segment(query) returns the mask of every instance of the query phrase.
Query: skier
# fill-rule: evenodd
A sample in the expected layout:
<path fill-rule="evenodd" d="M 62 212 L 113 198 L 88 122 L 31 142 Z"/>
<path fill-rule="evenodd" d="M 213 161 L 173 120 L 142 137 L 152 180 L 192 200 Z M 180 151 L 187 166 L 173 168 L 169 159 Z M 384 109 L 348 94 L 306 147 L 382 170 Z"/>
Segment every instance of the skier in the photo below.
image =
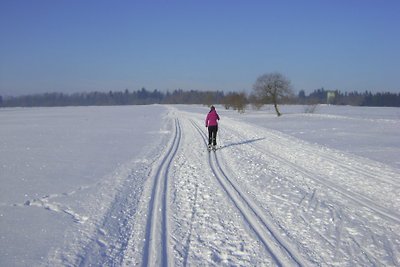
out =
<path fill-rule="evenodd" d="M 216 149 L 216 139 L 218 128 L 218 120 L 220 120 L 220 118 L 216 111 L 214 106 L 211 106 L 211 108 L 208 114 L 207 115 L 205 123 L 208 128 L 209 136 L 208 149 L 211 150 L 211 148 Z"/>

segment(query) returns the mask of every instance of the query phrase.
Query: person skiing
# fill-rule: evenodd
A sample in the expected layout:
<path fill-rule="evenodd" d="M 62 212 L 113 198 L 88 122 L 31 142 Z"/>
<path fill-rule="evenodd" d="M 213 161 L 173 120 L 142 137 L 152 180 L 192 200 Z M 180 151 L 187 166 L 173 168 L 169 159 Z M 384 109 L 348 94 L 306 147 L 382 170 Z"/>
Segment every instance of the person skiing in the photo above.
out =
<path fill-rule="evenodd" d="M 211 144 L 215 150 L 217 145 L 216 140 L 218 128 L 218 120 L 220 120 L 220 118 L 217 112 L 216 111 L 214 106 L 211 106 L 211 108 L 208 114 L 207 115 L 205 123 L 208 128 L 209 137 L 208 148 L 211 149 Z"/>

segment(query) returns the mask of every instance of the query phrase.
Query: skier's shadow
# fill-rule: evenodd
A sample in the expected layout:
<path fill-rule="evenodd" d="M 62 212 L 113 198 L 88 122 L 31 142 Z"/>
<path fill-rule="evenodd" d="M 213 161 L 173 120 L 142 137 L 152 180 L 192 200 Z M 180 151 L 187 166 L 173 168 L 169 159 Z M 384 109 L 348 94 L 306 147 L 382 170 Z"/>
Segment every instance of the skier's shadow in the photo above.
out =
<path fill-rule="evenodd" d="M 217 149 L 222 149 L 227 148 L 232 146 L 243 145 L 259 141 L 266 139 L 265 137 L 263 138 L 259 138 L 255 139 L 247 140 L 240 142 L 232 143 L 224 145 Z"/>

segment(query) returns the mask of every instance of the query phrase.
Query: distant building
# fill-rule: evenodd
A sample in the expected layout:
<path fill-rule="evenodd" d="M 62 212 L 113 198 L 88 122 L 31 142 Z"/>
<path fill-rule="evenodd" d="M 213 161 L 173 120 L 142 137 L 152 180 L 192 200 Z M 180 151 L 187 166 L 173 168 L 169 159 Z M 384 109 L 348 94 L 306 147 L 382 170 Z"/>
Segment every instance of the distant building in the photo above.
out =
<path fill-rule="evenodd" d="M 335 91 L 327 91 L 327 103 L 328 105 L 333 104 L 335 103 L 336 93 Z"/>

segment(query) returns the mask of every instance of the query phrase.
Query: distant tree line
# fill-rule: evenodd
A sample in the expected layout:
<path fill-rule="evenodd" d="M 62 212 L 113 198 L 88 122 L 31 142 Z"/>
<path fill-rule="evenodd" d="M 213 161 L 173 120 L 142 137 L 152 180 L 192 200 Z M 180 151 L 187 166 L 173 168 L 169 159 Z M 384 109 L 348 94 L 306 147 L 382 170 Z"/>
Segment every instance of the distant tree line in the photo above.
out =
<path fill-rule="evenodd" d="M 224 98 L 224 93 L 221 91 L 197 91 L 193 90 L 189 91 L 184 91 L 180 89 L 164 93 L 157 90 L 149 91 L 144 88 L 143 89 L 131 92 L 129 90 L 121 91 L 98 92 L 66 94 L 64 93 L 47 93 L 4 98 L 0 96 L 0 107 L 44 107 L 67 106 L 100 106 L 123 105 L 136 105 L 159 104 L 205 104 L 209 105 L 222 103 L 222 99 Z"/>
<path fill-rule="evenodd" d="M 244 112 L 249 103 L 258 108 L 265 104 L 273 104 L 273 98 L 262 98 L 258 97 L 254 94 L 249 95 L 245 93 L 216 91 L 200 91 L 194 90 L 186 91 L 179 89 L 169 92 L 162 92 L 157 90 L 149 91 L 143 87 L 141 90 L 133 91 L 126 90 L 122 91 L 97 92 L 65 94 L 66 93 L 48 93 L 10 97 L 4 97 L 0 96 L 0 107 L 44 107 L 67 106 L 94 106 L 117 105 L 136 105 L 159 104 L 200 104 L 204 105 L 219 104 L 223 105 L 227 109 L 231 108 L 240 112 Z M 367 91 L 362 93 L 356 92 L 341 92 L 337 90 L 332 91 L 321 88 L 314 91 L 308 95 L 302 90 L 296 95 L 287 95 L 280 98 L 279 104 L 303 104 L 307 105 L 326 104 L 329 91 L 334 97 L 330 100 L 330 104 L 339 105 L 368 106 L 381 106 L 400 107 L 400 93 L 374 93 Z"/>
<path fill-rule="evenodd" d="M 382 92 L 373 93 L 368 91 L 361 93 L 355 91 L 351 92 L 342 92 L 338 90 L 326 90 L 323 88 L 314 90 L 314 91 L 307 96 L 303 90 L 300 91 L 297 97 L 296 102 L 300 104 L 325 104 L 329 102 L 329 104 L 338 105 L 364 106 L 387 107 L 400 107 L 400 93 Z M 332 97 L 328 101 L 328 94 L 331 93 Z"/>

